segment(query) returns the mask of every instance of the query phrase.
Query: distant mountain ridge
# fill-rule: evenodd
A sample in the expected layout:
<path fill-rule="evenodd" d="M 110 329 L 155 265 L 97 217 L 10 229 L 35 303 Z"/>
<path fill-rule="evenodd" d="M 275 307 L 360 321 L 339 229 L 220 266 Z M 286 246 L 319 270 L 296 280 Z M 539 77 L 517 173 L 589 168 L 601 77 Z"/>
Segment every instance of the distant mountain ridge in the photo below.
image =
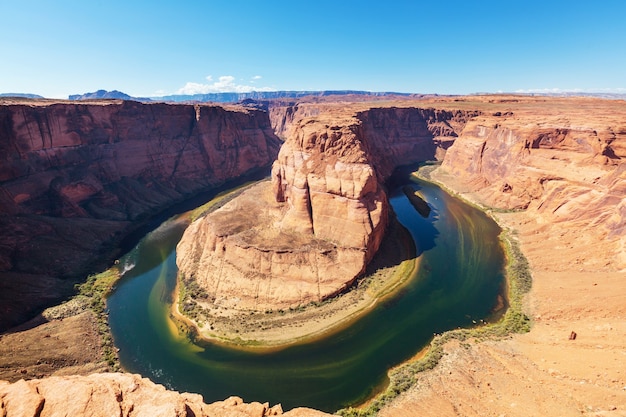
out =
<path fill-rule="evenodd" d="M 99 90 L 95 92 L 81 94 L 69 95 L 68 100 L 79 100 L 102 99 L 113 99 L 132 100 L 136 100 L 129 95 L 124 93 L 117 90 L 109 91 L 103 90 Z"/>
<path fill-rule="evenodd" d="M 130 96 L 122 92 L 116 90 L 112 91 L 100 90 L 90 93 L 70 95 L 69 100 L 111 99 L 133 100 L 147 102 L 153 101 L 184 102 L 194 101 L 199 102 L 209 102 L 230 103 L 239 102 L 245 100 L 261 100 L 287 98 L 291 99 L 307 96 L 319 96 L 346 95 L 350 94 L 354 95 L 373 96 L 411 96 L 414 94 L 408 93 L 386 92 L 375 92 L 351 90 L 334 90 L 312 91 L 259 91 L 243 93 L 229 92 L 187 95 L 170 95 L 159 97 L 143 98 Z"/>
<path fill-rule="evenodd" d="M 256 91 L 243 93 L 231 92 L 226 92 L 188 95 L 178 94 L 155 97 L 134 97 L 117 90 L 108 91 L 103 89 L 93 92 L 69 95 L 68 99 L 72 101 L 106 99 L 130 100 L 142 102 L 200 102 L 235 103 L 250 100 L 259 101 L 273 99 L 298 99 L 306 96 L 313 97 L 321 97 L 347 95 L 378 97 L 392 96 L 401 97 L 416 97 L 425 96 L 422 94 L 394 92 L 376 92 L 356 90 L 286 91 Z M 564 97 L 585 96 L 609 99 L 626 100 L 626 93 L 596 92 L 573 92 L 544 92 L 510 93 L 516 95 Z M 46 99 L 41 95 L 25 93 L 0 93 L 0 97 L 13 97 L 33 99 Z M 481 92 L 468 95 L 492 95 L 496 93 Z M 427 96 L 436 96 L 440 94 L 427 94 Z"/>
<path fill-rule="evenodd" d="M 319 96 L 346 95 L 383 96 L 392 95 L 411 96 L 412 94 L 408 93 L 386 92 L 375 92 L 355 90 L 325 90 L 321 91 L 259 91 L 243 93 L 228 92 L 188 95 L 170 95 L 152 99 L 157 100 L 173 101 L 177 102 L 182 101 L 198 101 L 203 102 L 207 101 L 216 102 L 237 102 L 250 99 L 255 100 L 277 99 L 284 98 L 298 98 L 306 96 Z"/>

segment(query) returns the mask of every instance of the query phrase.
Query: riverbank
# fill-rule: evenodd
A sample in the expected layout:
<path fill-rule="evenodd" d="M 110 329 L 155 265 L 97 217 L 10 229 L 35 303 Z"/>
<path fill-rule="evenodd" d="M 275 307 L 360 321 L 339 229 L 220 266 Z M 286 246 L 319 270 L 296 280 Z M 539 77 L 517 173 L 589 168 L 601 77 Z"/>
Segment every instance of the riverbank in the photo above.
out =
<path fill-rule="evenodd" d="M 623 302 L 623 295 L 626 291 L 626 274 L 612 267 L 616 254 L 614 240 L 604 236 L 601 229 L 574 222 L 552 222 L 540 215 L 532 207 L 525 211 L 491 211 L 491 215 L 518 240 L 522 251 L 528 259 L 533 276 L 533 287 L 523 301 L 523 311 L 533 319 L 533 326 L 529 333 L 512 335 L 504 339 L 483 341 L 466 341 L 452 340 L 444 345 L 438 366 L 419 374 L 413 386 L 379 411 L 381 416 L 469 416 L 492 415 L 523 416 L 555 415 L 568 416 L 626 416 L 626 373 L 621 365 L 626 357 L 626 306 Z M 487 206 L 479 194 L 444 171 L 437 171 L 433 177 L 459 196 L 480 206 Z"/>
<path fill-rule="evenodd" d="M 368 267 L 364 276 L 360 278 L 347 290 L 336 296 L 319 303 L 314 303 L 293 309 L 269 310 L 262 312 L 253 312 L 215 309 L 205 312 L 208 316 L 203 320 L 193 319 L 183 312 L 181 306 L 187 299 L 186 294 L 181 293 L 180 278 L 174 297 L 176 301 L 172 309 L 173 318 L 178 321 L 181 328 L 192 326 L 194 335 L 198 339 L 242 349 L 275 349 L 324 337 L 341 330 L 376 307 L 383 299 L 394 294 L 415 275 L 420 262 L 415 256 L 415 247 L 409 232 L 393 218 L 379 251 Z"/>

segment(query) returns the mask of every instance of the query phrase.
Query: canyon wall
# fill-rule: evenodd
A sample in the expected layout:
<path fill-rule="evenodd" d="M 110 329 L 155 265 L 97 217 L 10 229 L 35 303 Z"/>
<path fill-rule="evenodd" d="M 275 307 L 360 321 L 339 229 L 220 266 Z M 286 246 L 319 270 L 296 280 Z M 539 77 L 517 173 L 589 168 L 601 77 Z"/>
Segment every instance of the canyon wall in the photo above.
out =
<path fill-rule="evenodd" d="M 358 113 L 356 117 L 360 120 L 361 136 L 366 137 L 374 163 L 383 181 L 389 176 L 396 167 L 421 162 L 443 160 L 447 150 L 463 130 L 467 122 L 474 117 L 480 114 L 480 111 L 470 110 L 450 110 L 429 108 L 401 107 L 373 108 Z"/>
<path fill-rule="evenodd" d="M 516 230 L 534 271 L 530 307 L 535 326 L 529 334 L 486 343 L 446 347 L 443 363 L 423 375 L 419 383 L 392 403 L 381 415 L 414 415 L 418 408 L 427 415 L 457 415 L 460 408 L 494 415 L 513 414 L 580 414 L 582 404 L 611 406 L 609 414 L 622 409 L 623 376 L 618 373 L 623 340 L 623 302 L 621 292 L 626 250 L 626 105 L 606 100 L 492 96 L 442 99 L 412 103 L 413 108 L 368 109 L 366 105 L 314 107 L 298 102 L 298 109 L 270 108 L 272 123 L 289 140 L 274 168 L 273 183 L 254 189 L 188 228 L 190 260 L 212 252 L 217 266 L 248 265 L 237 283 L 240 294 L 248 291 L 257 270 L 285 272 L 286 276 L 322 277 L 311 266 L 333 269 L 320 263 L 335 249 L 334 239 L 313 239 L 316 230 L 327 230 L 337 222 L 339 238 L 375 242 L 375 234 L 348 233 L 335 212 L 350 216 L 351 231 L 367 225 L 368 201 L 350 200 L 348 196 L 374 196 L 393 166 L 423 159 L 444 159 L 441 167 L 432 174 L 458 192 L 498 209 Z M 17 140 L 19 112 L 47 112 L 10 106 L 17 116 L 3 108 L 0 119 L 1 144 L 0 221 L 1 230 L 0 319 L 5 321 L 23 304 L 21 297 L 50 304 L 71 271 L 87 268 L 100 249 L 126 232 L 133 221 L 159 206 L 164 193 L 184 194 L 187 184 L 202 186 L 205 166 L 198 162 L 198 172 L 180 181 L 163 175 L 152 182 L 152 159 L 159 166 L 163 147 L 143 158 L 145 175 L 106 180 L 106 159 L 121 135 L 105 136 L 119 124 L 107 123 L 94 130 L 79 130 L 110 139 L 96 146 L 76 145 L 65 127 L 80 119 L 72 109 L 70 121 L 40 116 Z M 157 407 L 168 415 L 235 415 L 250 410 L 260 416 L 279 409 L 255 403 L 247 407 L 238 399 L 230 399 L 207 412 L 197 395 L 169 393 L 138 377 L 117 375 L 87 379 L 68 377 L 8 384 L 0 381 L 0 415 L 33 415 L 89 409 L 91 403 L 124 416 L 132 409 L 158 416 Z M 263 115 L 249 111 L 257 119 L 247 131 L 266 139 L 268 154 L 276 142 Z M 82 112 L 109 112 L 105 106 L 134 110 L 138 120 L 146 106 L 119 102 L 96 105 L 79 105 Z M 50 143 L 48 132 L 65 132 L 62 146 L 54 150 L 19 151 L 27 146 Z M 210 296 L 221 295 L 222 282 L 196 268 L 197 279 L 212 283 Z M 81 155 L 100 168 L 87 171 L 96 179 L 81 180 Z M 181 106 L 188 116 L 180 117 L 191 125 L 198 121 L 198 107 Z M 228 122 L 230 111 L 213 109 L 224 117 L 219 132 L 238 130 Z M 286 287 L 290 297 L 304 285 L 296 280 Z M 257 228 L 259 218 L 277 227 Z M 495 393 L 483 387 L 513 387 Z M 573 329 L 580 333 L 576 341 L 567 339 Z M 526 386 L 525 396 L 520 397 L 519 386 Z M 316 280 L 310 287 L 318 297 Z M 122 169 L 142 171 L 139 165 Z M 73 155 L 64 166 L 59 160 Z M 325 201 L 321 207 L 311 203 Z"/>
<path fill-rule="evenodd" d="M 276 156 L 280 142 L 273 132 L 266 112 L 252 109 L 233 109 L 204 105 L 143 104 L 129 101 L 106 101 L 76 104 L 48 102 L 3 103 L 0 107 L 0 233 L 3 238 L 0 244 L 0 330 L 19 322 L 40 309 L 71 293 L 74 281 L 97 269 L 103 258 L 109 259 L 114 246 L 143 220 L 178 201 L 270 164 Z"/>
<path fill-rule="evenodd" d="M 389 207 L 383 183 L 397 165 L 435 159 L 444 153 L 446 148 L 473 113 L 411 108 L 379 108 L 361 112 L 343 112 L 330 106 L 303 105 L 272 113 L 274 125 L 289 133 L 272 168 L 271 190 L 260 186 L 248 191 L 219 210 L 206 216 L 189 227 L 178 246 L 177 264 L 185 280 L 196 280 L 209 294 L 201 303 L 209 309 L 218 306 L 238 310 L 267 310 L 296 307 L 312 302 L 319 302 L 345 289 L 361 274 L 378 249 L 387 226 Z"/>
<path fill-rule="evenodd" d="M 602 234 L 598 241 L 614 240 L 619 247 L 613 267 L 626 269 L 626 258 L 623 251 L 626 246 L 626 166 L 626 123 L 615 114 L 610 120 L 592 117 L 593 109 L 589 109 L 587 115 L 582 109 L 576 112 L 543 115 L 520 113 L 482 115 L 470 121 L 447 153 L 441 168 L 443 182 L 450 182 L 449 174 L 468 191 L 472 192 L 487 205 L 504 210 L 526 210 L 544 224 L 562 223 L 590 234 Z"/>

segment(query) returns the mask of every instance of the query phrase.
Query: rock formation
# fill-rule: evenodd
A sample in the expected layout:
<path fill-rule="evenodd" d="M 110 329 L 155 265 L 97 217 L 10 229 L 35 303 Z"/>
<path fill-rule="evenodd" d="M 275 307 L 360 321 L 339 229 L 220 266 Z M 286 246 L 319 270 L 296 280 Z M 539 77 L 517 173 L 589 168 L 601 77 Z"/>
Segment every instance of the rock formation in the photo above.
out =
<path fill-rule="evenodd" d="M 455 128 L 460 128 L 471 115 L 466 113 L 409 108 L 382 108 L 356 113 L 324 113 L 312 118 L 304 117 L 294 122 L 293 113 L 310 114 L 321 109 L 315 108 L 282 112 L 290 119 L 277 122 L 290 135 L 282 147 L 272 169 L 271 192 L 262 185 L 248 191 L 227 205 L 190 226 L 178 246 L 177 262 L 184 280 L 196 280 L 209 294 L 203 305 L 240 310 L 267 310 L 295 307 L 312 302 L 319 302 L 345 289 L 362 273 L 380 245 L 388 220 L 388 203 L 383 183 L 397 165 L 433 159 L 444 151 L 442 144 L 456 135 Z"/>
<path fill-rule="evenodd" d="M 38 310 L 71 293 L 74 279 L 79 279 L 94 271 L 116 244 L 141 221 L 178 201 L 270 164 L 277 154 L 279 142 L 273 132 L 266 112 L 252 109 L 226 109 L 221 107 L 198 105 L 139 104 L 135 102 L 107 101 L 80 103 L 23 101 L 17 104 L 14 100 L 0 107 L 0 234 L 3 238 L 0 244 L 0 330 L 24 320 Z"/>
<path fill-rule="evenodd" d="M 386 226 L 388 205 L 385 193 L 376 178 L 376 174 L 350 126 L 324 128 L 315 123 L 301 125 L 294 140 L 284 144 L 272 170 L 271 190 L 263 184 L 246 191 L 243 195 L 189 227 L 178 247 L 177 263 L 182 274 L 195 280 L 206 289 L 215 305 L 242 310 L 259 310 L 287 308 L 320 301 L 344 289 L 361 273 L 379 246 Z"/>
<path fill-rule="evenodd" d="M 604 238 L 621 240 L 620 247 L 626 247 L 626 167 L 623 162 L 626 157 L 626 125 L 619 123 L 619 115 L 615 115 L 613 123 L 587 116 L 594 113 L 594 101 L 582 101 L 579 108 L 566 112 L 551 112 L 547 109 L 539 121 L 536 113 L 524 111 L 524 105 L 514 114 L 485 114 L 470 121 L 446 155 L 441 168 L 478 195 L 481 200 L 493 207 L 511 210 L 527 209 L 544 222 L 549 223 L 568 222 L 570 226 L 605 234 Z M 626 268 L 626 255 L 618 255 L 615 267 Z"/>
<path fill-rule="evenodd" d="M 240 397 L 231 397 L 223 401 L 208 404 L 204 403 L 201 395 L 168 391 L 163 387 L 137 375 L 112 373 L 83 376 L 52 377 L 27 381 L 21 380 L 12 384 L 0 380 L 0 415 L 10 417 L 66 416 L 81 417 L 139 416 L 154 417 L 254 417 L 274 416 L 299 417 L 321 417 L 329 414 L 306 408 L 297 408 L 284 413 L 280 405 L 271 407 L 266 403 L 244 403 Z"/>

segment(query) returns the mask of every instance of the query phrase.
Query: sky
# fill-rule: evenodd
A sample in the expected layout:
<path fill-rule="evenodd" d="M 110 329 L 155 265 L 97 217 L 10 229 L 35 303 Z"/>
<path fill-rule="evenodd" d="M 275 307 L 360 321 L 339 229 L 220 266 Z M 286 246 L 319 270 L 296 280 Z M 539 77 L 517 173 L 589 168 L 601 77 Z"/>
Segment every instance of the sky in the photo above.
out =
<path fill-rule="evenodd" d="M 565 91 L 626 93 L 626 0 L 531 0 L 465 1 L 271 0 L 148 0 L 0 0 L 0 93 L 33 93 L 56 99 L 98 90 L 118 90 L 136 97 L 235 91 L 318 90 L 354 90 L 449 94 L 468 94 L 482 92 L 561 92 Z"/>

